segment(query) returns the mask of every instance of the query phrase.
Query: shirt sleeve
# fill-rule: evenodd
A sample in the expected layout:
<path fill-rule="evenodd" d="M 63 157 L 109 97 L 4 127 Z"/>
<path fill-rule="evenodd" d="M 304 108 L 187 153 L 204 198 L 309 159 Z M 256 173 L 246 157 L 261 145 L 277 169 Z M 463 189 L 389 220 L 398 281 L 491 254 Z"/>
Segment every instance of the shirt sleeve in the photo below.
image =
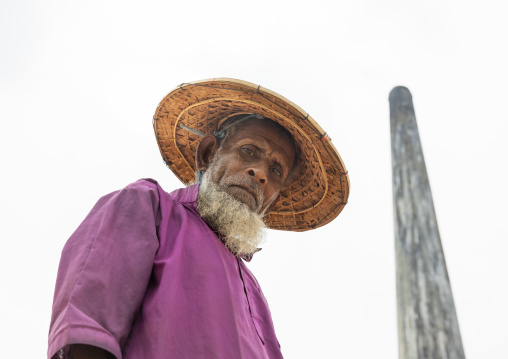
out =
<path fill-rule="evenodd" d="M 119 191 L 108 194 L 100 199 L 82 223 L 69 239 L 63 248 L 57 277 L 49 335 L 48 359 L 52 357 L 63 347 L 78 343 L 96 346 L 105 349 L 121 359 L 121 350 L 129 334 L 135 314 L 140 308 L 150 277 L 155 255 L 159 246 L 157 231 L 160 220 L 159 195 L 157 183 L 152 180 L 140 180 Z"/>

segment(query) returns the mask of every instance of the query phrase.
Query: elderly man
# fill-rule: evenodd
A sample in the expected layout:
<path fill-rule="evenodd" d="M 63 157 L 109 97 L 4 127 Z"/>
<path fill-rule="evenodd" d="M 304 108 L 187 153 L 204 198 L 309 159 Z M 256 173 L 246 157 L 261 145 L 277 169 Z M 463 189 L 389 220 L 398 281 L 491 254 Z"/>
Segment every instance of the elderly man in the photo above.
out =
<path fill-rule="evenodd" d="M 213 79 L 182 85 L 162 99 L 154 117 L 154 128 L 161 153 L 167 165 L 185 183 L 196 182 L 186 188 L 167 193 L 153 179 L 141 180 L 101 198 L 64 247 L 58 273 L 49 338 L 48 358 L 282 358 L 267 303 L 256 280 L 243 261 L 251 261 L 263 239 L 265 226 L 276 229 L 302 231 L 319 227 L 333 220 L 346 204 L 349 191 L 349 180 L 343 163 L 325 132 L 301 109 L 273 92 L 243 81 L 228 79 Z"/>

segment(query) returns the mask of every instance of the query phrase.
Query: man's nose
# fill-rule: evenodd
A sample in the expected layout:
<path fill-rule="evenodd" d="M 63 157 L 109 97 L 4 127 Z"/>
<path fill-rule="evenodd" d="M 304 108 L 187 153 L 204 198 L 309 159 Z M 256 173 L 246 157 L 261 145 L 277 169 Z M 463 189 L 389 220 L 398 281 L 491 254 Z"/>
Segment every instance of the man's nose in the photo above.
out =
<path fill-rule="evenodd" d="M 246 173 L 250 176 L 255 178 L 253 179 L 263 185 L 266 184 L 267 180 L 266 171 L 261 168 L 257 168 L 251 167 L 246 170 Z"/>

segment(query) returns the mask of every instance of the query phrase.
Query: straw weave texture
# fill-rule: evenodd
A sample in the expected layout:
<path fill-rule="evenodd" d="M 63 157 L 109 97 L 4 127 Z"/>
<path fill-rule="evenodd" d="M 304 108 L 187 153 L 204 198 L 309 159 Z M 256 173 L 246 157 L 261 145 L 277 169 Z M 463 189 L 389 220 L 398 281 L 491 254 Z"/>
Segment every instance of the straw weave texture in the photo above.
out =
<path fill-rule="evenodd" d="M 153 124 L 160 151 L 165 162 L 180 180 L 187 185 L 195 179 L 195 167 L 194 158 L 196 149 L 201 137 L 180 127 L 180 123 L 209 135 L 218 128 L 225 118 L 235 114 L 246 113 L 254 113 L 262 115 L 284 126 L 293 136 L 301 154 L 299 174 L 294 181 L 283 188 L 280 197 L 272 211 L 264 216 L 268 228 L 293 231 L 304 231 L 322 226 L 333 220 L 342 210 L 347 202 L 350 187 L 348 175 L 342 159 L 326 134 L 312 118 L 297 106 L 281 96 L 269 90 L 250 83 L 238 80 L 222 78 L 183 84 L 168 94 L 160 103 L 155 113 Z"/>

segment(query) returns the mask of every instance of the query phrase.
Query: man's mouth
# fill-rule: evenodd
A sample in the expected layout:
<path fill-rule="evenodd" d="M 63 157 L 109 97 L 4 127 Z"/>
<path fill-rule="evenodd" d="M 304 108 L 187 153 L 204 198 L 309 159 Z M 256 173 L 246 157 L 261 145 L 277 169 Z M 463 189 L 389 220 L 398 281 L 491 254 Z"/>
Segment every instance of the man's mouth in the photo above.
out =
<path fill-rule="evenodd" d="M 256 208 L 258 205 L 258 200 L 256 192 L 250 188 L 246 186 L 237 184 L 233 184 L 228 186 L 231 187 L 239 189 L 251 196 L 254 199 Z"/>

